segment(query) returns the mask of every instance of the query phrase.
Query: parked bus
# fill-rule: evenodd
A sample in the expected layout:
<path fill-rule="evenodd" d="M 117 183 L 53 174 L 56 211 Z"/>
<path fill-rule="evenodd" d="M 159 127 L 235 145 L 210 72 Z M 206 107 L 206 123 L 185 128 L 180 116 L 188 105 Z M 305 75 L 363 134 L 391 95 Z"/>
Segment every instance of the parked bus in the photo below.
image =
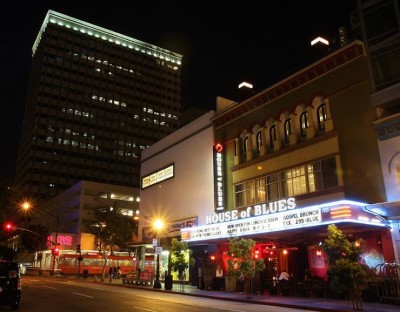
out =
<path fill-rule="evenodd" d="M 78 257 L 81 255 L 77 254 L 69 254 L 65 253 L 60 255 L 58 259 L 58 270 L 63 274 L 78 274 L 78 268 L 80 274 L 84 273 L 86 269 L 87 274 L 92 275 L 101 275 L 103 269 L 104 261 L 103 257 L 97 254 L 83 255 L 79 265 Z M 124 255 L 108 255 L 107 258 L 107 263 L 105 273 L 108 274 L 110 266 L 115 267 L 119 267 L 121 270 L 121 275 L 127 274 L 130 270 L 136 270 L 136 258 L 132 256 Z"/>

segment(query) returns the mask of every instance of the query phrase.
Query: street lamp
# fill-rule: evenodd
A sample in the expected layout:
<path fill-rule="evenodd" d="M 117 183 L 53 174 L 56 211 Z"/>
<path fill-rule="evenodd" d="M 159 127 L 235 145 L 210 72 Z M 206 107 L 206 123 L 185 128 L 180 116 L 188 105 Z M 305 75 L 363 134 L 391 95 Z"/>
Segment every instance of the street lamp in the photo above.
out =
<path fill-rule="evenodd" d="M 21 208 L 22 206 L 23 210 L 28 211 L 29 209 L 35 209 L 45 213 L 55 218 L 56 218 L 56 225 L 55 238 L 54 242 L 51 242 L 55 247 L 52 248 L 57 248 L 58 242 L 59 221 L 59 217 L 45 210 L 35 206 L 34 208 L 33 208 L 31 203 L 28 201 L 24 201 L 21 205 Z M 54 276 L 55 268 L 55 261 L 56 255 L 52 253 L 53 254 L 52 265 L 53 276 Z"/>
<path fill-rule="evenodd" d="M 157 254 L 156 271 L 156 276 L 155 281 L 153 287 L 154 288 L 160 289 L 161 288 L 160 275 L 160 252 L 156 250 Z M 157 244 L 155 247 L 156 249 L 159 245 L 159 229 L 160 231 L 163 227 L 163 223 L 162 220 L 158 219 L 154 222 L 153 226 L 156 231 L 156 240 Z"/>

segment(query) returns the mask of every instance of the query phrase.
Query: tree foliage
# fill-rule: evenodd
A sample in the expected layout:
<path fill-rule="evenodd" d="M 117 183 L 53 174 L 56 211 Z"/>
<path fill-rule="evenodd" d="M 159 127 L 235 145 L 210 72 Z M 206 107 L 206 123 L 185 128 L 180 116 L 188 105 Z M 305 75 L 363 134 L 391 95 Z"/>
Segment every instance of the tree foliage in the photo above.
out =
<path fill-rule="evenodd" d="M 120 249 L 125 248 L 127 242 L 132 239 L 134 228 L 134 223 L 133 218 L 122 214 L 121 209 L 117 208 L 117 204 L 112 207 L 99 206 L 94 208 L 91 215 L 92 219 L 86 223 L 86 230 L 97 237 L 97 249 L 105 261 L 103 267 L 101 281 L 104 281 L 105 273 L 105 269 L 107 265 L 108 253 L 112 255 L 116 247 Z"/>
<path fill-rule="evenodd" d="M 171 249 L 170 247 L 171 255 L 171 267 L 172 271 L 177 272 L 178 272 L 179 276 L 182 277 L 181 276 L 185 270 L 194 265 L 194 258 L 190 255 L 192 254 L 191 250 L 188 249 L 188 246 L 186 242 L 181 241 L 177 240 L 179 239 L 173 238 L 171 242 Z"/>
<path fill-rule="evenodd" d="M 256 273 L 265 269 L 265 263 L 263 259 L 255 259 L 253 255 L 255 245 L 255 241 L 251 239 L 246 239 L 234 237 L 229 240 L 229 249 L 228 254 L 233 258 L 228 261 L 228 271 L 230 275 L 238 277 L 242 272 L 245 278 L 253 278 Z"/>
<path fill-rule="evenodd" d="M 370 275 L 370 271 L 368 267 L 360 263 L 360 258 L 364 248 L 364 243 L 361 239 L 357 242 L 352 242 L 348 240 L 341 230 L 334 225 L 329 225 L 327 231 L 328 236 L 324 242 L 323 247 L 327 256 L 328 266 L 328 272 L 330 279 L 331 288 L 336 290 L 339 293 L 349 292 L 352 299 L 355 310 L 362 310 L 361 299 L 361 291 L 365 286 Z"/>
<path fill-rule="evenodd" d="M 112 255 L 114 250 L 117 246 L 120 249 L 125 248 L 125 244 L 132 239 L 134 227 L 134 222 L 132 218 L 121 213 L 121 209 L 115 207 L 108 207 L 110 208 L 98 207 L 94 208 L 92 215 L 92 220 L 88 222 L 87 227 L 88 232 L 98 237 L 98 246 L 99 251 L 108 250 Z"/>

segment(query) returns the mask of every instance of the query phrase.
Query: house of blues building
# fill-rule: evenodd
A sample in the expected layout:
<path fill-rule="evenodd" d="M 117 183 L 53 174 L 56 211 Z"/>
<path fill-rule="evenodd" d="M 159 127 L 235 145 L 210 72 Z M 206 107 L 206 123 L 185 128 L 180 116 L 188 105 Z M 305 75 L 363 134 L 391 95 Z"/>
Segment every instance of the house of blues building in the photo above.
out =
<path fill-rule="evenodd" d="M 172 237 L 180 238 L 188 243 L 196 263 L 187 273 L 186 280 L 204 287 L 208 277 L 214 278 L 214 287 L 227 289 L 227 254 L 230 236 L 255 239 L 257 252 L 265 261 L 267 269 L 260 275 L 261 288 L 285 269 L 296 279 L 304 279 L 306 272 L 324 279 L 327 275 L 324 252 L 319 245 L 326 238 L 328 224 L 334 224 L 353 241 L 363 239 L 367 246 L 362 260 L 372 267 L 387 261 L 395 261 L 397 253 L 392 235 L 391 226 L 386 219 L 373 212 L 374 205 L 385 202 L 386 198 L 377 140 L 372 124 L 376 117 L 370 98 L 370 84 L 364 45 L 356 40 L 287 78 L 239 103 L 219 98 L 215 113 L 210 112 L 143 151 L 141 170 L 142 181 L 140 210 L 139 237 L 142 252 L 140 257 L 142 269 L 155 264 L 155 249 L 151 245 L 157 235 L 162 248 L 161 261 L 161 280 L 168 267 L 168 245 Z M 167 225 L 157 233 L 152 228 L 152 220 L 162 218 Z"/>
<path fill-rule="evenodd" d="M 372 204 L 386 201 L 385 191 L 376 136 L 372 124 L 376 117 L 370 98 L 370 85 L 366 58 L 363 43 L 355 41 L 337 50 L 320 60 L 242 102 L 219 106 L 212 120 L 214 128 L 214 212 L 197 219 L 196 225 L 181 230 L 182 237 L 195 252 L 199 264 L 204 264 L 204 255 L 225 272 L 229 237 L 251 238 L 256 241 L 257 252 L 265 261 L 267 269 L 261 279 L 274 279 L 282 270 L 286 270 L 297 279 L 304 279 L 306 271 L 317 277 L 326 278 L 327 272 L 324 253 L 318 246 L 326 238 L 328 224 L 335 224 L 352 241 L 365 240 L 367 247 L 361 259 L 372 268 L 383 262 L 395 260 L 391 229 L 387 221 L 369 209 Z M 200 164 L 196 170 L 204 170 Z"/>

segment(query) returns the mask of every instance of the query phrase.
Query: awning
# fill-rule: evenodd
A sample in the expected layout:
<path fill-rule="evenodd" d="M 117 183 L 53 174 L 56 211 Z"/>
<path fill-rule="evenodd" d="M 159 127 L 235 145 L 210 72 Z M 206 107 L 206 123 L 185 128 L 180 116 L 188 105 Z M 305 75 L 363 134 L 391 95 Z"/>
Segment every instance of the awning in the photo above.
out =
<path fill-rule="evenodd" d="M 385 202 L 373 204 L 366 205 L 365 210 L 374 213 L 383 217 L 389 220 L 399 220 L 400 218 L 400 201 L 395 201 L 391 202 Z"/>

